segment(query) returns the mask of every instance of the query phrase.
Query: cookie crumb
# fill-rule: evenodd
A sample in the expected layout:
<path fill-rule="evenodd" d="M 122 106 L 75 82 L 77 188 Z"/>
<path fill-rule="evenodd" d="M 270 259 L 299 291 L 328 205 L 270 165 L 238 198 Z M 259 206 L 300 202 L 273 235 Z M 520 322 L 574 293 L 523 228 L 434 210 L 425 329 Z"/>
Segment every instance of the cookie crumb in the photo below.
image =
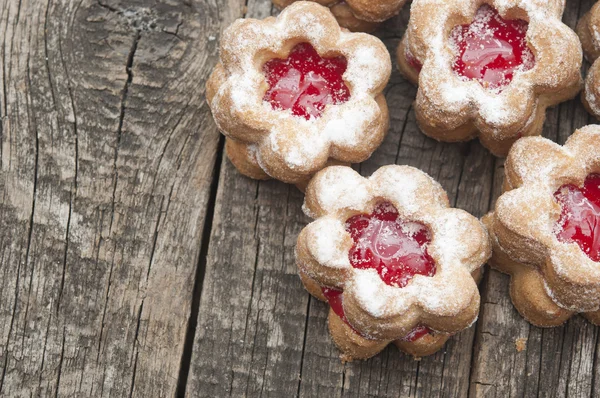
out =
<path fill-rule="evenodd" d="M 515 346 L 517 351 L 520 352 L 524 351 L 526 349 L 527 345 L 527 338 L 517 338 L 515 341 Z"/>

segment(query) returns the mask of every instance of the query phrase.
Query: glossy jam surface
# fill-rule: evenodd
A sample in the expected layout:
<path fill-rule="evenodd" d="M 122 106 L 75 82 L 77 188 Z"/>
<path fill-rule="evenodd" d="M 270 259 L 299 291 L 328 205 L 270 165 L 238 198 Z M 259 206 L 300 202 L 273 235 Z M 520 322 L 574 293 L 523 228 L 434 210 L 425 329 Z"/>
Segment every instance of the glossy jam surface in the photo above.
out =
<path fill-rule="evenodd" d="M 345 315 L 343 307 L 343 291 L 335 289 L 326 287 L 322 287 L 322 291 L 328 302 L 335 314 L 343 320 L 355 333 L 360 334 L 348 321 Z M 412 342 L 428 334 L 432 334 L 434 332 L 432 330 L 423 326 L 419 326 L 414 329 L 406 336 L 401 340 Z"/>
<path fill-rule="evenodd" d="M 555 194 L 555 197 L 561 206 L 562 210 L 556 231 L 556 235 L 561 242 L 576 242 L 592 261 L 600 262 L 600 174 L 591 174 L 586 179 L 582 188 L 571 184 L 562 186 Z"/>
<path fill-rule="evenodd" d="M 451 42 L 457 55 L 453 67 L 454 71 L 465 78 L 479 81 L 483 87 L 500 90 L 511 82 L 516 71 L 526 71 L 534 67 L 535 59 L 534 55 L 527 45 L 526 36 L 529 22 L 522 20 L 506 20 L 501 17 L 496 10 L 488 5 L 483 5 L 478 10 L 472 23 L 455 27 L 451 34 Z"/>
<path fill-rule="evenodd" d="M 419 72 L 421 71 L 423 66 L 421 63 L 413 54 L 408 48 L 406 48 L 405 53 L 405 57 L 407 62 L 415 71 Z"/>
<path fill-rule="evenodd" d="M 350 262 L 354 268 L 363 269 L 375 269 L 383 281 L 388 285 L 400 288 L 405 287 L 415 275 L 434 276 L 436 271 L 435 262 L 427 252 L 427 245 L 431 240 L 430 233 L 426 226 L 413 222 L 407 222 L 400 219 L 397 209 L 390 203 L 384 202 L 379 204 L 371 214 L 362 214 L 354 216 L 347 220 L 345 225 L 353 240 L 354 244 L 349 253 Z M 323 286 L 322 291 L 334 312 L 357 333 L 358 333 L 348 322 L 343 307 L 343 291 Z M 420 326 L 409 333 L 403 340 L 408 341 L 414 341 L 432 332 L 429 328 Z"/>
<path fill-rule="evenodd" d="M 264 65 L 263 70 L 269 87 L 263 99 L 271 104 L 274 110 L 291 110 L 293 115 L 308 119 L 321 117 L 326 105 L 345 103 L 350 97 L 350 91 L 343 80 L 343 75 L 347 67 L 347 61 L 344 57 L 322 58 L 309 43 L 300 43 L 293 48 L 287 59 L 272 59 Z"/>
<path fill-rule="evenodd" d="M 356 332 L 349 323 L 345 315 L 342 302 L 343 298 L 343 291 L 335 289 L 326 287 L 322 287 L 322 291 L 334 313 L 339 317 L 347 324 Z"/>
<path fill-rule="evenodd" d="M 433 332 L 432 330 L 424 326 L 418 326 L 410 332 L 407 336 L 406 336 L 401 340 L 412 342 L 418 340 L 418 339 L 423 337 L 428 334 L 432 334 Z"/>
<path fill-rule="evenodd" d="M 354 216 L 346 221 L 346 229 L 352 237 L 354 244 L 349 253 L 350 261 L 354 268 L 363 269 L 375 269 L 383 281 L 388 285 L 400 288 L 405 287 L 415 275 L 435 276 L 436 270 L 435 262 L 427 252 L 427 245 L 431 240 L 430 233 L 424 225 L 414 222 L 407 222 L 400 219 L 397 211 L 391 203 L 384 202 L 379 204 L 371 214 L 363 214 Z"/>

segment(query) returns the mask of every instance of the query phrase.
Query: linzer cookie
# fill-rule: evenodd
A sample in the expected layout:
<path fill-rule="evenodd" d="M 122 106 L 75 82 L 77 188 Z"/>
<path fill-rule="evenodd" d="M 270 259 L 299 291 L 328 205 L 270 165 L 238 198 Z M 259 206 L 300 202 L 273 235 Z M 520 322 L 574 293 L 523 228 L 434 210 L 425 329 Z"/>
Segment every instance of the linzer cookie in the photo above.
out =
<path fill-rule="evenodd" d="M 329 303 L 329 329 L 333 339 L 342 352 L 342 360 L 363 359 L 375 355 L 391 342 L 404 351 L 417 357 L 431 354 L 440 349 L 450 336 L 470 326 L 477 318 L 480 299 L 475 277 L 492 252 L 486 229 L 476 218 L 461 210 L 450 208 L 447 196 L 441 186 L 425 173 L 408 166 L 384 166 L 368 178 L 363 178 L 350 167 L 333 166 L 320 171 L 308 185 L 303 211 L 316 220 L 301 231 L 296 248 L 296 257 L 300 275 L 307 290 L 314 296 Z"/>
<path fill-rule="evenodd" d="M 409 26 L 398 49 L 397 56 L 400 69 L 410 80 L 419 85 L 415 107 L 418 124 L 425 134 L 441 141 L 466 141 L 478 136 L 484 146 L 497 156 L 506 156 L 511 145 L 520 137 L 539 135 L 543 126 L 546 108 L 573 97 L 578 93 L 582 85 L 580 70 L 582 59 L 581 45 L 575 33 L 560 21 L 565 1 L 529 0 L 415 0 L 412 4 Z"/>
<path fill-rule="evenodd" d="M 407 0 L 311 0 L 324 6 L 329 7 L 332 13 L 336 18 L 341 26 L 352 31 L 356 31 L 369 32 L 373 30 L 382 22 L 398 14 Z M 293 4 L 297 0 L 272 0 L 273 4 L 281 9 Z"/>
<path fill-rule="evenodd" d="M 574 133 L 563 147 L 541 137 L 529 137 L 518 141 L 509 152 L 505 167 L 504 192 L 497 201 L 494 212 L 484 218 L 492 237 L 494 253 L 489 265 L 511 275 L 510 292 L 513 304 L 523 317 L 533 324 L 545 327 L 560 325 L 575 313 L 581 313 L 593 323 L 600 324 L 600 126 L 594 125 L 582 128 Z"/>
<path fill-rule="evenodd" d="M 592 63 L 585 81 L 584 91 L 582 95 L 582 101 L 588 111 L 598 118 L 600 118 L 600 62 L 596 62 L 600 54 L 600 3 L 596 3 L 589 12 L 584 15 L 577 25 L 577 34 L 579 35 L 585 57 Z"/>
<path fill-rule="evenodd" d="M 327 8 L 311 2 L 297 2 L 284 10 L 277 18 L 271 17 L 261 21 L 252 19 L 238 20 L 224 32 L 221 42 L 220 60 L 207 83 L 207 99 L 218 127 L 227 138 L 226 149 L 229 158 L 241 173 L 256 179 L 274 178 L 288 183 L 303 184 L 316 172 L 329 164 L 349 164 L 366 160 L 382 141 L 388 129 L 389 117 L 383 90 L 391 74 L 391 60 L 385 46 L 378 38 L 362 33 L 351 33 L 342 29 Z"/>

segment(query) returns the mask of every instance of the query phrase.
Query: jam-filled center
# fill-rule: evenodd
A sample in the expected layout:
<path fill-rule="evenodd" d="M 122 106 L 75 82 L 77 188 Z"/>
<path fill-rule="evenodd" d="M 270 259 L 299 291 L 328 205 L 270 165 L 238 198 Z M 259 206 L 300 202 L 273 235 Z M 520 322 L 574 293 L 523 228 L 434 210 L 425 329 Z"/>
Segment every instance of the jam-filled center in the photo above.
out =
<path fill-rule="evenodd" d="M 310 43 L 300 43 L 294 47 L 287 59 L 272 59 L 265 64 L 263 69 L 269 88 L 262 99 L 269 102 L 274 110 L 291 110 L 293 115 L 308 119 L 321 117 L 326 105 L 334 105 L 344 103 L 350 99 L 350 91 L 343 79 L 343 75 L 347 68 L 347 59 L 341 56 L 330 58 L 322 58 Z"/>
<path fill-rule="evenodd" d="M 385 202 L 379 204 L 371 214 L 363 214 L 354 216 L 347 220 L 346 229 L 352 237 L 354 244 L 349 253 L 350 261 L 354 268 L 363 269 L 375 269 L 383 281 L 388 285 L 400 288 L 404 287 L 416 275 L 434 276 L 436 271 L 435 263 L 427 251 L 427 244 L 432 240 L 429 231 L 423 224 L 401 220 L 395 207 L 391 203 Z"/>
<path fill-rule="evenodd" d="M 451 33 L 451 43 L 455 49 L 456 57 L 453 67 L 454 71 L 465 78 L 479 81 L 483 87 L 494 89 L 501 89 L 511 82 L 516 72 L 531 70 L 535 64 L 535 59 L 534 55 L 527 45 L 526 36 L 529 22 L 522 20 L 507 20 L 501 17 L 495 9 L 488 5 L 483 5 L 478 10 L 472 23 L 456 26 Z"/>
<path fill-rule="evenodd" d="M 582 188 L 571 184 L 564 185 L 555 193 L 555 197 L 561 206 L 562 210 L 560 218 L 555 232 L 558 239 L 562 242 L 568 243 L 573 242 L 577 243 L 583 252 L 593 261 L 600 262 L 600 174 L 591 174 L 586 179 Z"/>
<path fill-rule="evenodd" d="M 371 214 L 359 214 L 348 219 L 345 224 L 346 230 L 352 237 L 354 244 L 349 253 L 350 262 L 353 267 L 359 269 L 375 269 L 382 280 L 388 285 L 399 288 L 404 288 L 415 275 L 434 276 L 436 272 L 436 267 L 433 258 L 427 253 L 427 244 L 431 242 L 431 234 L 425 225 L 400 219 L 397 209 L 389 202 L 379 203 Z M 343 292 L 336 289 L 324 287 L 322 291 L 334 312 L 357 333 L 360 334 L 348 322 L 343 307 Z M 408 341 L 414 341 L 434 331 L 426 327 L 418 326 L 402 339 Z"/>

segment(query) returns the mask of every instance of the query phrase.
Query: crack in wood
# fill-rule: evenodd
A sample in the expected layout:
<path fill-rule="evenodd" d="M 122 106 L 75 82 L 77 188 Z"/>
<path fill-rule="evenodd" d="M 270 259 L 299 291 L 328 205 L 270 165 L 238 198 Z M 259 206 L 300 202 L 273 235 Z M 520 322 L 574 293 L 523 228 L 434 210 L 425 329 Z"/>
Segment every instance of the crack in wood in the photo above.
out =
<path fill-rule="evenodd" d="M 285 268 L 293 260 L 289 254 L 290 242 L 300 221 L 293 217 L 299 212 L 291 207 L 299 201 L 289 193 L 296 194 L 288 187 L 284 192 L 277 183 L 239 183 L 243 180 L 220 166 L 227 163 L 223 158 L 223 138 L 219 139 L 216 163 L 209 162 L 208 178 L 202 177 L 211 184 L 207 192 L 208 209 L 200 212 L 204 221 L 197 241 L 199 253 L 195 252 L 189 279 L 193 281 L 191 303 L 185 303 L 185 325 L 182 330 L 183 348 L 177 340 L 177 359 L 180 363 L 175 365 L 177 381 L 173 390 L 167 391 L 181 396 L 198 392 L 197 385 L 214 388 L 210 384 L 221 377 L 219 371 L 226 375 L 224 378 L 230 395 L 247 391 L 250 396 L 263 393 L 277 395 L 278 392 L 292 390 L 289 396 L 307 396 L 328 393 L 330 386 L 334 395 L 464 395 L 480 396 L 493 389 L 499 396 L 507 386 L 509 392 L 519 392 L 529 383 L 537 383 L 531 390 L 543 394 L 553 387 L 558 395 L 584 393 L 594 395 L 596 389 L 598 334 L 564 328 L 560 332 L 541 332 L 539 356 L 537 351 L 508 357 L 506 361 L 483 360 L 475 355 L 472 345 L 482 344 L 482 337 L 498 344 L 498 350 L 514 349 L 507 335 L 483 322 L 498 315 L 505 317 L 499 321 L 512 320 L 512 308 L 501 300 L 494 300 L 494 290 L 498 285 L 498 277 L 489 273 L 482 283 L 482 303 L 484 303 L 479 322 L 474 330 L 455 340 L 447 347 L 446 353 L 416 363 L 389 349 L 377 358 L 360 364 L 355 363 L 342 366 L 337 363 L 335 348 L 327 351 L 332 344 L 322 323 L 323 309 L 308 297 L 305 305 L 285 295 L 291 288 L 298 288 L 298 280 L 291 278 L 290 269 Z M 112 160 L 112 181 L 110 171 L 107 174 L 105 209 L 100 206 L 94 215 L 98 235 L 94 235 L 94 244 L 89 255 L 92 268 L 95 266 L 102 273 L 102 282 L 98 290 L 98 322 L 93 324 L 99 326 L 99 336 L 94 330 L 92 343 L 84 341 L 89 336 L 82 334 L 77 325 L 64 324 L 72 288 L 65 288 L 65 276 L 78 276 L 71 266 L 78 259 L 79 210 L 85 210 L 85 189 L 78 193 L 79 173 L 81 171 L 82 186 L 86 188 L 85 169 L 90 153 L 85 151 L 90 127 L 84 111 L 79 116 L 77 107 L 82 106 L 78 96 L 81 88 L 77 79 L 73 83 L 69 74 L 71 66 L 67 53 L 63 55 L 62 35 L 58 34 L 58 41 L 50 41 L 55 36 L 40 35 L 38 39 L 42 52 L 48 59 L 35 65 L 48 75 L 52 102 L 48 101 L 59 114 L 59 123 L 64 123 L 58 103 L 70 103 L 74 140 L 75 176 L 69 193 L 65 185 L 66 231 L 61 230 L 62 274 L 56 272 L 60 291 L 56 301 L 56 310 L 34 327 L 47 331 L 39 331 L 36 341 L 29 336 L 29 326 L 40 311 L 37 307 L 42 303 L 37 301 L 37 278 L 43 267 L 48 267 L 44 259 L 38 256 L 38 240 L 44 237 L 39 220 L 43 219 L 42 210 L 45 210 L 45 179 L 47 175 L 44 131 L 35 129 L 35 146 L 36 155 L 32 202 L 28 198 L 28 219 L 19 259 L 5 247 L 0 248 L 3 260 L 7 251 L 8 263 L 15 264 L 16 274 L 10 283 L 15 283 L 14 302 L 5 310 L 8 329 L 0 379 L 0 391 L 14 392 L 15 376 L 11 373 L 26 360 L 31 361 L 28 351 L 32 347 L 27 345 L 39 343 L 39 351 L 43 355 L 33 371 L 31 386 L 21 386 L 22 390 L 34 394 L 41 391 L 45 382 L 55 397 L 65 392 L 85 389 L 87 395 L 122 393 L 123 396 L 141 395 L 148 391 L 158 391 L 145 386 L 148 381 L 148 359 L 161 347 L 145 347 L 154 333 L 164 332 L 160 327 L 153 330 L 149 326 L 152 319 L 144 319 L 142 325 L 142 315 L 155 314 L 156 304 L 149 302 L 153 296 L 146 289 L 157 289 L 158 284 L 152 285 L 154 274 L 162 271 L 158 265 L 164 250 L 170 250 L 168 230 L 162 230 L 170 222 L 171 214 L 176 214 L 177 203 L 185 193 L 179 191 L 185 186 L 187 154 L 191 148 L 204 145 L 200 132 L 200 141 L 195 130 L 186 135 L 180 133 L 190 127 L 186 116 L 200 108 L 200 126 L 210 131 L 214 127 L 205 122 L 209 112 L 191 101 L 182 108 L 181 115 L 169 121 L 169 127 L 161 138 L 160 144 L 152 147 L 158 157 L 157 163 L 151 163 L 156 170 L 152 180 L 143 181 L 142 171 L 132 172 L 131 181 L 147 183 L 152 189 L 142 191 L 151 199 L 143 199 L 140 219 L 146 220 L 144 235 L 134 233 L 135 239 L 143 239 L 144 256 L 140 267 L 128 266 L 127 251 L 135 253 L 135 246 L 116 246 L 120 224 L 117 212 L 124 199 L 120 197 L 121 187 L 131 182 L 126 179 L 130 159 L 125 157 L 125 145 L 137 138 L 133 127 L 130 135 L 129 123 L 137 123 L 138 102 L 132 107 L 133 61 L 145 63 L 149 54 L 136 58 L 137 45 L 141 39 L 145 27 L 136 27 L 132 23 L 122 29 L 123 37 L 129 38 L 133 30 L 135 36 L 128 53 L 125 47 L 127 78 L 124 87 L 114 87 L 115 110 L 113 114 L 119 116 L 114 152 L 108 151 L 108 168 Z M 476 153 L 479 144 L 467 144 L 462 146 L 437 144 L 425 139 L 415 130 L 410 95 L 394 88 L 403 82 L 396 71 L 393 82 L 385 92 L 396 99 L 410 101 L 400 108 L 406 110 L 403 120 L 392 119 L 393 148 L 387 148 L 384 145 L 371 161 L 364 163 L 365 172 L 379 165 L 395 161 L 426 169 L 430 174 L 435 175 L 451 194 L 453 201 L 473 212 L 482 212 L 487 202 L 489 208 L 493 204 L 494 195 L 485 196 L 488 193 L 473 190 L 478 181 L 475 175 L 480 164 L 475 164 L 475 172 L 471 168 L 473 163 L 466 163 L 484 155 Z M 214 264 L 218 257 L 208 257 L 229 250 L 229 258 L 223 261 L 248 261 L 248 276 L 252 273 L 251 289 L 239 293 L 242 307 L 230 307 L 236 310 L 228 319 L 213 320 L 201 326 L 203 335 L 219 322 L 230 329 L 223 332 L 230 337 L 224 338 L 224 345 L 216 349 L 227 351 L 227 356 L 241 356 L 232 362 L 226 355 L 221 366 L 205 373 L 190 370 L 196 362 L 213 358 L 213 353 L 197 352 L 200 333 L 197 329 L 199 317 L 217 315 L 219 308 L 209 308 L 199 299 L 206 289 L 212 288 L 214 281 L 206 277 L 207 268 L 222 265 Z M 11 118 L 30 120 L 30 134 L 38 122 L 35 114 L 30 114 L 39 98 L 31 98 L 29 91 L 35 78 L 33 68 L 23 91 L 27 102 L 10 104 L 13 88 L 13 69 L 17 69 L 18 51 L 23 46 L 32 45 L 31 41 L 21 43 L 13 32 L 11 37 L 11 25 L 20 23 L 21 5 L 15 17 L 15 1 L 4 3 L 0 10 L 10 9 L 10 15 L 0 16 L 0 23 L 6 23 L 2 40 L 2 84 L 3 105 L 0 108 L 0 138 L 4 144 L 10 138 L 8 145 L 0 145 L 0 158 L 10 169 L 13 167 L 14 140 L 18 132 L 8 131 L 16 123 Z M 120 317 L 126 310 L 112 306 L 112 301 L 120 300 L 114 295 L 124 287 L 120 284 L 123 272 L 140 272 L 128 281 L 134 288 L 125 287 L 128 294 L 134 295 L 130 302 L 132 314 L 124 314 L 128 337 L 123 350 L 126 365 L 112 368 L 113 350 L 121 347 L 111 340 L 116 317 Z M 272 5 L 265 0 L 221 1 L 209 7 L 209 19 L 218 18 L 214 26 L 223 26 L 239 15 L 242 5 L 249 16 L 256 16 L 256 10 L 273 12 Z M 564 141 L 573 128 L 590 119 L 574 101 L 559 107 L 557 117 L 556 139 Z M 242 227 L 250 230 L 243 238 L 227 240 L 219 234 L 243 234 L 245 231 L 220 225 L 217 231 L 217 222 L 230 223 L 240 217 L 239 210 L 248 208 L 257 214 Z M 187 19 L 183 21 L 175 19 L 163 33 L 176 36 L 186 46 L 189 42 L 186 35 L 196 27 Z M 265 223 L 274 222 L 266 215 L 273 210 L 266 207 L 275 204 L 277 211 L 283 210 L 278 206 L 285 199 L 283 239 Z M 491 176 L 481 176 L 481 180 L 490 180 L 490 192 L 498 192 L 502 161 L 493 161 Z M 555 358 L 547 351 L 552 344 L 560 344 L 559 364 L 546 372 L 548 361 Z M 99 15 L 108 15 L 103 9 L 120 14 L 120 19 L 125 11 L 99 0 L 95 12 Z M 49 0 L 45 11 L 44 32 L 53 29 L 48 18 L 56 18 L 53 0 Z M 389 23 L 392 34 L 385 34 L 388 47 L 393 48 L 402 32 Z M 539 373 L 528 379 L 520 373 L 524 355 L 530 360 L 526 370 Z M 139 73 L 140 87 L 154 78 L 143 66 Z M 118 391 L 108 373 L 117 368 L 122 374 Z M 573 351 L 572 348 L 594 342 L 594 353 Z M 90 356 L 95 348 L 98 352 L 92 370 L 86 369 L 87 363 L 94 363 L 86 358 L 90 349 Z M 582 371 L 592 368 L 591 385 L 582 382 Z M 226 303 L 219 301 L 218 292 L 211 290 L 214 296 L 206 300 L 217 307 Z M 241 256 L 241 260 L 231 260 L 236 257 L 230 252 L 247 250 L 254 258 Z M 501 376 L 496 384 L 480 383 L 495 372 Z M 81 22 L 73 17 L 66 28 L 73 35 L 72 28 Z M 519 329 L 522 332 L 528 330 L 533 344 L 537 329 Z M 81 170 L 79 160 L 79 134 L 83 148 Z M 149 101 L 163 101 L 168 95 L 153 96 Z M 171 59 L 164 55 L 152 59 L 160 63 Z M 232 264 L 231 273 L 239 272 L 238 268 L 247 264 Z M 239 246 L 218 249 L 225 241 Z M 61 68 L 54 52 L 58 43 Z M 460 173 L 450 173 L 449 168 L 460 166 Z M 284 376 L 298 376 L 298 381 L 289 381 Z M 120 30 L 125 24 L 119 19 L 115 22 Z M 102 220 L 109 221 L 108 236 Z M 309 344 L 320 344 L 318 353 Z M 207 379 L 198 381 L 197 374 L 205 375 Z M 17 368 L 20 377 L 29 374 Z M 228 214 L 219 213 L 226 204 Z M 208 69 L 199 74 L 201 82 Z M 254 192 L 255 203 L 248 206 Z M 155 39 L 144 35 L 144 42 Z M 163 176 L 173 179 L 165 184 Z M 181 110 L 181 102 L 172 107 Z M 165 372 L 165 377 L 173 378 L 173 374 Z M 83 340 L 81 348 L 73 345 Z M 127 128 L 124 127 L 125 116 L 128 118 Z M 559 383 L 550 378 L 563 378 Z M 173 38 L 167 38 L 172 43 L 179 41 Z M 208 54 L 212 60 L 217 52 Z M 230 191 L 217 193 L 227 187 Z M 467 388 L 460 384 L 467 380 Z M 114 252 L 110 258 L 111 248 L 114 245 Z M 177 272 L 177 263 L 171 271 Z M 135 328 L 133 343 L 130 339 Z M 286 324 L 290 317 L 295 321 Z M 136 75 L 136 90 L 138 86 L 138 76 Z M 122 328 L 121 320 L 115 322 Z M 86 377 L 95 379 L 89 383 Z M 240 316 L 239 322 L 232 317 Z M 231 364 L 239 365 L 240 371 Z M 289 330 L 291 324 L 297 329 Z M 234 200 L 229 195 L 238 195 Z M 71 149 L 67 155 L 72 158 Z M 586 361 L 592 357 L 592 364 Z M 240 191 L 251 187 L 247 192 Z"/>
<path fill-rule="evenodd" d="M 34 128 L 35 134 L 34 170 L 31 212 L 29 220 L 25 259 L 24 264 L 26 269 L 29 262 L 30 251 L 33 231 L 38 179 L 39 155 L 39 140 L 37 128 Z M 12 334 L 19 297 L 19 289 L 21 264 L 19 260 L 17 271 L 17 280 L 15 284 L 15 299 L 9 328 L 5 345 L 5 357 L 4 364 L 0 378 L 0 395 L 3 388 L 8 365 L 8 360 L 10 345 L 10 339 Z M 30 58 L 28 53 L 27 58 L 27 75 L 28 81 L 30 84 L 30 71 L 29 64 Z M 19 1 L 17 16 L 15 24 L 18 22 L 21 9 L 21 1 Z M 33 264 L 29 286 L 29 294 L 31 291 L 31 286 L 33 275 Z M 29 303 L 29 296 L 25 313 L 25 319 L 27 319 L 27 314 Z M 11 46 L 11 55 L 12 53 L 12 44 Z M 29 110 L 27 112 L 29 118 Z"/>
<path fill-rule="evenodd" d="M 594 371 L 597 367 L 598 363 L 598 345 L 600 341 L 600 332 L 599 334 L 597 330 L 596 333 L 594 345 L 594 352 L 593 357 L 592 368 Z M 593 371 L 591 377 L 591 385 L 590 398 L 592 398 L 596 397 L 596 373 L 597 372 Z"/>
<path fill-rule="evenodd" d="M 206 268 L 207 255 L 214 217 L 214 210 L 216 206 L 216 199 L 219 186 L 220 173 L 223 160 L 224 145 L 225 139 L 221 136 L 219 140 L 218 150 L 210 190 L 202 236 L 204 237 L 201 244 L 196 270 L 189 317 L 184 340 L 184 346 L 175 395 L 181 397 L 186 396 L 186 390 L 192 357 L 192 350 L 196 333 L 196 329 L 199 315 L 200 299 Z"/>
<path fill-rule="evenodd" d="M 44 343 L 42 351 L 40 368 L 39 375 L 38 386 L 38 390 L 41 390 L 41 386 L 43 378 L 44 363 L 45 359 L 47 345 L 50 327 L 51 322 L 52 318 L 52 312 L 50 312 L 50 316 L 49 316 L 46 328 Z"/>
<path fill-rule="evenodd" d="M 134 361 L 133 366 L 129 396 L 131 398 L 133 395 L 135 384 L 136 375 L 138 359 L 139 354 L 138 339 L 142 315 L 144 304 L 144 300 L 143 298 L 139 307 L 137 318 L 137 322 L 134 336 L 133 341 L 133 347 L 132 354 L 135 353 L 135 357 Z"/>
<path fill-rule="evenodd" d="M 300 371 L 298 378 L 297 397 L 300 397 L 302 378 L 304 361 L 306 346 L 306 342 L 308 333 L 308 329 L 310 312 L 310 305 L 313 298 L 309 295 L 307 302 L 306 316 L 302 348 L 302 353 L 299 367 Z M 342 387 L 342 391 L 343 389 L 345 375 L 345 372 L 343 372 Z"/>
<path fill-rule="evenodd" d="M 114 172 L 114 180 L 112 198 L 112 208 L 111 206 L 112 215 L 109 230 L 111 232 L 114 219 L 116 200 L 116 194 L 119 176 L 119 171 L 117 162 L 119 153 L 119 149 L 121 142 L 123 125 L 125 116 L 127 98 L 130 86 L 133 80 L 133 63 L 138 44 L 141 38 L 141 32 L 137 31 L 134 37 L 127 59 L 126 67 L 127 79 L 122 92 L 120 107 L 120 112 L 117 133 L 117 137 L 115 145 L 113 168 Z"/>
<path fill-rule="evenodd" d="M 4 141 L 4 126 L 5 122 L 8 118 L 8 101 L 6 79 L 6 41 L 8 26 L 8 19 L 9 9 L 10 3 L 4 2 L 3 11 L 6 11 L 6 17 L 7 21 L 5 24 L 5 28 L 2 37 L 2 77 L 3 75 L 2 84 L 2 92 L 3 96 L 2 107 L 0 115 L 0 142 Z M 0 145 L 0 165 L 2 164 L 3 152 L 3 145 Z"/>
<path fill-rule="evenodd" d="M 55 398 L 58 398 L 62 373 L 62 368 L 64 357 L 65 346 L 66 334 L 66 330 L 67 329 L 63 328 L 62 339 L 61 349 L 59 362 L 58 367 L 57 381 L 56 383 Z"/>

